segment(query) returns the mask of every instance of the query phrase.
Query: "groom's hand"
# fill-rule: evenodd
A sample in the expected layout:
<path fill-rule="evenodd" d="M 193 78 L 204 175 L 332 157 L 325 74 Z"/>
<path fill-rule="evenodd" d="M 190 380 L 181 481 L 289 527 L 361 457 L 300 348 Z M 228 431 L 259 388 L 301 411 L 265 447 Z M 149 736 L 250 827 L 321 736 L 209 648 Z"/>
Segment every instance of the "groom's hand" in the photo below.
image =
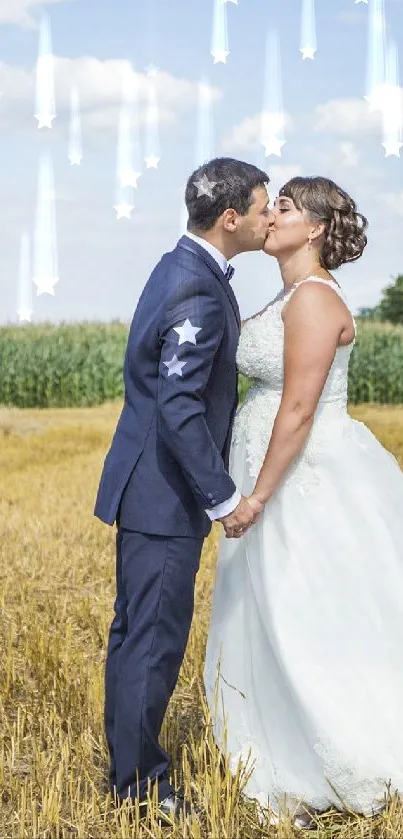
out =
<path fill-rule="evenodd" d="M 260 514 L 258 510 L 250 504 L 245 496 L 242 496 L 238 505 L 232 513 L 217 520 L 221 521 L 224 527 L 227 538 L 240 538 L 252 524 L 256 521 Z"/>

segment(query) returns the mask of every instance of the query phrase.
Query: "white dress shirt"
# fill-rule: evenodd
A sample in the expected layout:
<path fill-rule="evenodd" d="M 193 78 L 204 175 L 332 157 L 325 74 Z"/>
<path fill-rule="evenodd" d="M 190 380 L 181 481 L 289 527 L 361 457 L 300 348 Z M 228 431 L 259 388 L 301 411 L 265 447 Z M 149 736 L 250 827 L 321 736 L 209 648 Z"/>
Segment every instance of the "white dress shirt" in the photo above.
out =
<path fill-rule="evenodd" d="M 239 490 L 236 490 L 234 494 L 227 500 L 219 504 L 212 510 L 205 510 L 206 513 L 212 521 L 223 517 L 233 512 L 241 500 L 241 494 Z M 218 264 L 221 270 L 226 273 L 228 265 L 227 259 L 215 246 L 203 239 L 188 231 L 186 231 L 185 235 L 193 240 L 207 251 L 215 260 Z"/>

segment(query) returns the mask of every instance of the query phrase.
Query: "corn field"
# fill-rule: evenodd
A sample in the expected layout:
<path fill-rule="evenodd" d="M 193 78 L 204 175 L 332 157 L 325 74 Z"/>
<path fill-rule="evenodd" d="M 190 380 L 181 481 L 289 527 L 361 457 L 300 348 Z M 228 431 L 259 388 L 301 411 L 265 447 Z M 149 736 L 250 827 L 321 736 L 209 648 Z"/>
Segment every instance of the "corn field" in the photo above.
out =
<path fill-rule="evenodd" d="M 22 408 L 85 407 L 100 405 L 107 401 L 122 398 L 124 393 L 122 372 L 129 325 L 118 322 L 108 324 L 86 323 L 75 325 L 26 325 L 0 328 L 0 404 Z M 358 333 L 349 368 L 349 402 L 353 404 L 373 403 L 386 404 L 403 404 L 403 326 L 363 321 L 358 322 Z M 251 382 L 240 374 L 239 394 L 241 402 Z"/>

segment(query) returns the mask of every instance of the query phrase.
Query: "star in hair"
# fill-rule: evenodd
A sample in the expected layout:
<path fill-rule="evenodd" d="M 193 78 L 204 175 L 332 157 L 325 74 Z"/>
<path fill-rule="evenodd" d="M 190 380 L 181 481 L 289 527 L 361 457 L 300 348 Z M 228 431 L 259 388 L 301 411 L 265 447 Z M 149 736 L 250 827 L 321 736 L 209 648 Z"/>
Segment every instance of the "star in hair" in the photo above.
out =
<path fill-rule="evenodd" d="M 205 195 L 213 199 L 213 190 L 217 183 L 218 182 L 210 182 L 205 173 L 202 178 L 198 180 L 193 182 L 197 189 L 198 193 L 197 197 Z"/>

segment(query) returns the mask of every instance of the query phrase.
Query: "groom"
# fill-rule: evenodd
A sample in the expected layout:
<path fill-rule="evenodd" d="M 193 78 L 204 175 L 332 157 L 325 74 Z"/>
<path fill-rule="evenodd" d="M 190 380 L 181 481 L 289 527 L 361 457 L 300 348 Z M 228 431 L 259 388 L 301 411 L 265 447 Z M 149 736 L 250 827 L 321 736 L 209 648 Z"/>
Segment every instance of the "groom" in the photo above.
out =
<path fill-rule="evenodd" d="M 212 520 L 222 521 L 227 536 L 238 538 L 261 514 L 238 490 L 227 471 L 233 421 L 238 402 L 236 356 L 240 327 L 239 307 L 230 283 L 234 269 L 226 261 L 238 253 L 262 249 L 269 223 L 268 175 L 251 164 L 229 158 L 218 158 L 198 168 L 188 180 L 185 197 L 189 216 L 187 235 L 182 236 L 174 250 L 163 255 L 143 289 L 130 328 L 124 364 L 125 401 L 102 472 L 94 514 L 109 525 L 117 522 L 115 615 L 110 629 L 105 678 L 105 727 L 110 756 L 110 787 L 121 800 L 127 797 L 146 802 L 148 784 L 158 784 L 159 817 L 170 819 L 189 812 L 191 806 L 169 782 L 169 757 L 158 742 L 161 725 L 183 661 L 194 608 L 194 586 L 204 539 L 210 534 Z"/>

